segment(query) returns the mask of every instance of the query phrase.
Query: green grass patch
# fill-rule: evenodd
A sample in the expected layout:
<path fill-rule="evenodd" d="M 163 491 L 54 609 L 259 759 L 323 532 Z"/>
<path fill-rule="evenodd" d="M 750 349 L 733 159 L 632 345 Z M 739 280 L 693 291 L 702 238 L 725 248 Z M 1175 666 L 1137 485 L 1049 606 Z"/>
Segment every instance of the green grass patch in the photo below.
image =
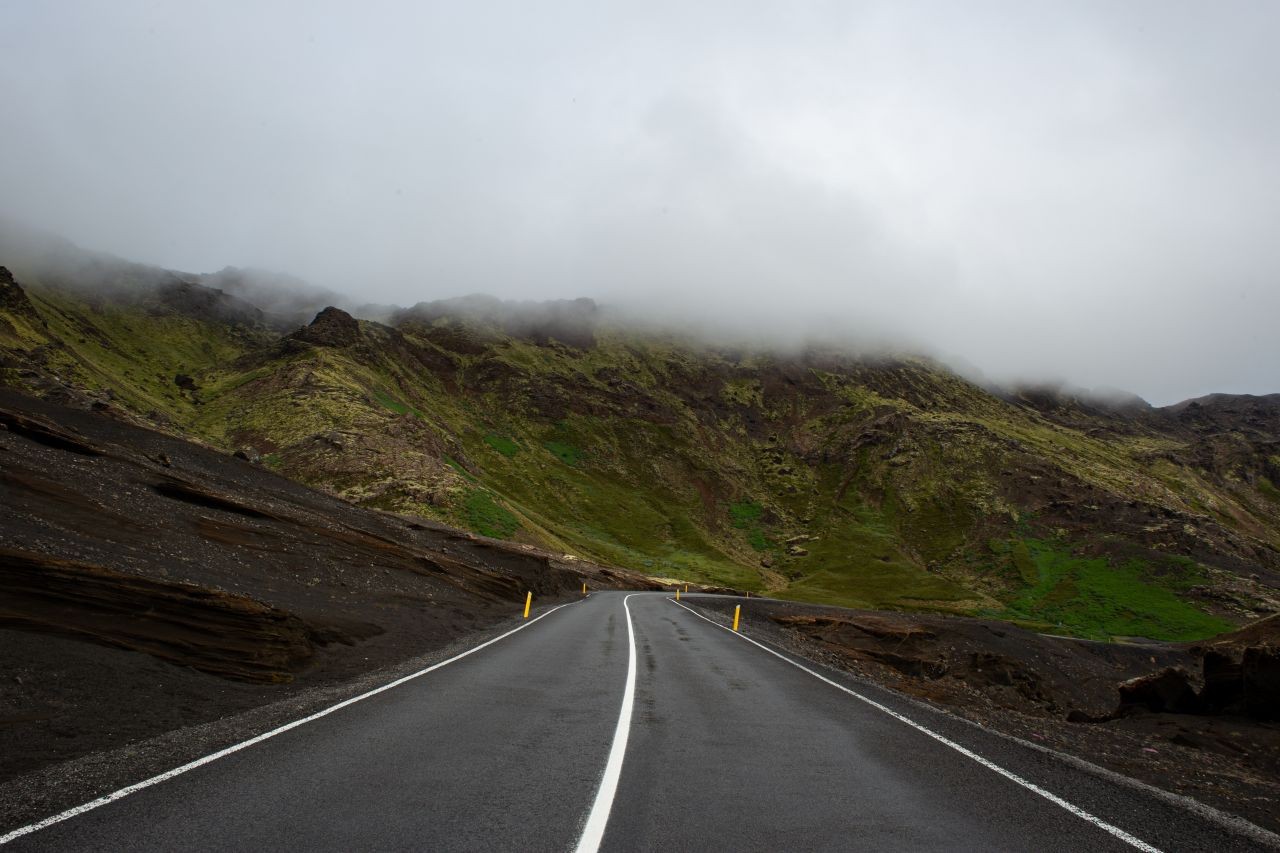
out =
<path fill-rule="evenodd" d="M 763 512 L 762 506 L 751 501 L 738 501 L 729 506 L 729 515 L 733 526 L 740 529 L 745 529 L 758 522 Z"/>
<path fill-rule="evenodd" d="M 1021 579 L 1029 585 L 1033 585 L 1039 581 L 1039 573 L 1034 559 L 1027 544 L 1024 540 L 1019 539 L 1014 542 L 1010 550 L 1011 560 Z"/>
<path fill-rule="evenodd" d="M 1157 568 L 1135 558 L 1118 563 L 1107 557 L 1081 557 L 1073 555 L 1062 543 L 1027 538 L 1024 543 L 1036 575 L 1035 582 L 1009 601 L 1003 617 L 1047 623 L 1064 633 L 1104 640 L 1119 636 L 1134 636 L 1173 641 L 1191 641 L 1211 636 L 1234 627 L 1230 622 L 1201 611 L 1176 595 L 1203 580 L 1199 567 L 1189 560 L 1168 560 Z"/>
<path fill-rule="evenodd" d="M 505 436 L 493 433 L 484 436 L 484 442 L 491 448 L 505 457 L 510 458 L 514 457 L 522 448 L 513 440 Z"/>
<path fill-rule="evenodd" d="M 543 443 L 543 447 L 563 463 L 572 467 L 578 467 L 583 455 L 581 449 L 563 440 L 550 440 Z"/>
<path fill-rule="evenodd" d="M 1001 539 L 993 539 L 987 544 L 991 554 L 995 556 L 997 567 L 1011 583 L 1021 582 L 1025 586 L 1030 587 L 1038 583 L 1040 576 L 1027 544 L 1021 537 L 1009 540 Z"/>
<path fill-rule="evenodd" d="M 778 597 L 858 608 L 879 608 L 934 609 L 942 602 L 958 601 L 971 597 L 965 590 L 951 581 L 926 571 L 901 551 L 898 538 L 891 522 L 881 510 L 869 505 L 860 505 L 853 509 L 837 509 L 816 520 L 811 529 L 818 537 L 804 544 L 810 555 L 789 561 L 788 571 L 802 573 Z"/>
<path fill-rule="evenodd" d="M 909 565 L 888 563 L 868 563 L 857 566 L 833 565 L 819 569 L 790 584 L 776 595 L 781 598 L 843 607 L 870 608 L 934 609 L 935 603 L 956 600 L 963 597 L 963 592 L 948 582 Z"/>
<path fill-rule="evenodd" d="M 729 515 L 731 523 L 734 528 L 745 530 L 748 544 L 757 552 L 764 552 L 773 548 L 774 544 L 768 537 L 760 523 L 763 513 L 763 507 L 751 501 L 738 501 L 729 506 Z"/>
<path fill-rule="evenodd" d="M 464 503 L 465 516 L 470 529 L 482 535 L 494 538 L 505 539 L 513 535 L 520 527 L 519 521 L 515 515 L 497 503 L 487 491 L 476 489 L 468 493 Z"/>
<path fill-rule="evenodd" d="M 373 394 L 376 401 L 385 408 L 401 415 L 409 414 L 413 409 L 380 389 L 374 389 Z"/>

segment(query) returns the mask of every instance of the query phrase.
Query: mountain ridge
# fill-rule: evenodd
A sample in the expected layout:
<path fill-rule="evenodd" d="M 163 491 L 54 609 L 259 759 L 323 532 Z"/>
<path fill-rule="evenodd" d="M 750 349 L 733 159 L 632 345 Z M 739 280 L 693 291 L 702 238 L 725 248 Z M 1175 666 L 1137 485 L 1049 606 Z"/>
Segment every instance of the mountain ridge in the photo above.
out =
<path fill-rule="evenodd" d="M 1044 629 L 1101 637 L 1135 635 L 1193 640 L 1277 609 L 1280 564 L 1280 396 L 1213 396 L 1154 408 L 1137 398 L 1048 385 L 990 391 L 921 356 L 855 354 L 817 345 L 784 353 L 695 342 L 618 325 L 587 299 L 528 306 L 475 297 L 420 304 L 372 322 L 330 305 L 304 327 L 283 329 L 256 305 L 181 275 L 149 271 L 124 296 L 94 292 L 104 272 L 92 263 L 82 279 L 28 262 L 22 274 L 35 317 L 0 308 L 11 330 L 0 327 L 0 382 L 43 396 L 72 399 L 231 451 L 248 450 L 272 468 L 366 506 L 414 513 L 479 532 L 645 571 L 826 603 L 995 615 Z M 132 265 L 104 276 L 125 286 Z"/>

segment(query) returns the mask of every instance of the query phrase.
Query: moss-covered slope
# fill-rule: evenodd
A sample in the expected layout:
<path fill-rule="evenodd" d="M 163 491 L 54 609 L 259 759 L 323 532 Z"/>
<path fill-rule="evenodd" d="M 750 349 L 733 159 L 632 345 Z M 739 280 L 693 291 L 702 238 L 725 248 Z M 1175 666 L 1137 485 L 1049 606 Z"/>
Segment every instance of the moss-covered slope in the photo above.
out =
<path fill-rule="evenodd" d="M 175 277 L 103 298 L 72 282 L 34 278 L 21 299 L 0 303 L 0 381 L 46 395 L 73 397 L 230 450 L 250 449 L 276 470 L 367 505 L 421 514 L 492 536 L 544 545 L 663 576 L 708 581 L 785 597 L 866 607 L 901 607 L 1002 615 L 1042 629 L 1093 636 L 1137 635 L 1181 639 L 1204 636 L 1275 605 L 1280 578 L 1280 403 L 1267 398 L 1207 400 L 1174 410 L 1097 404 L 1056 393 L 994 394 L 927 360 L 908 357 L 861 358 L 817 349 L 786 355 L 718 349 L 608 325 L 587 302 L 557 303 L 530 316 L 487 303 L 419 306 L 383 326 L 328 310 L 309 327 L 284 336 L 246 303 Z"/>

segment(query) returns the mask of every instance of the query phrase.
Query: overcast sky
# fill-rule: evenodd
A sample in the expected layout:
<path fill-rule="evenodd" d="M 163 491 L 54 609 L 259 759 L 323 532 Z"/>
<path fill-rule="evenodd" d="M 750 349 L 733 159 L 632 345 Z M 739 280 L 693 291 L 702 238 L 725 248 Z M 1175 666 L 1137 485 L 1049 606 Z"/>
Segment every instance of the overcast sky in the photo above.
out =
<path fill-rule="evenodd" d="M 795 336 L 813 328 L 895 339 L 969 361 L 994 377 L 1061 377 L 1083 385 L 1125 387 L 1159 404 L 1215 390 L 1260 393 L 1280 390 L 1280 2 L 789 2 L 235 3 L 0 1 L 0 212 L 61 233 L 84 246 L 192 272 L 242 264 L 289 272 L 360 299 L 405 303 L 475 292 L 534 299 L 582 296 L 715 325 Z"/>

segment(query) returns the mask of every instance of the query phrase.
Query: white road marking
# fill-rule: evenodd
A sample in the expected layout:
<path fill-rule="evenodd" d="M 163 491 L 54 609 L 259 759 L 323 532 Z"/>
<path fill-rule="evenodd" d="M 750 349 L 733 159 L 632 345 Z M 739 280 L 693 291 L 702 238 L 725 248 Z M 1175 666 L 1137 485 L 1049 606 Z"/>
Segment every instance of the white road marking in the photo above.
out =
<path fill-rule="evenodd" d="M 455 662 L 514 634 L 564 607 L 577 602 L 557 606 L 509 631 L 445 660 L 357 696 L 350 698 L 320 711 L 155 776 L 121 789 L 37 822 L 15 829 L 0 837 L 0 845 L 123 798 L 138 791 L 165 781 L 332 713 L 355 703 L 403 684 Z"/>
<path fill-rule="evenodd" d="M 605 770 L 599 788 L 576 849 L 577 853 L 596 853 L 603 839 L 619 781 L 629 735 L 634 702 L 637 662 L 635 638 L 628 601 L 635 593 L 624 596 L 623 603 L 627 621 L 629 648 L 627 677 L 619 716 Z"/>
<path fill-rule="evenodd" d="M 1159 849 L 1078 807 L 1047 790 L 1005 769 L 959 744 L 874 700 L 836 682 L 741 633 L 735 635 L 793 666 L 914 728 L 998 774 L 1044 798 L 1128 844 L 1145 853 L 1162 853 Z M 731 629 L 712 620 L 681 603 L 668 599 L 674 604 L 715 626 L 732 633 Z"/>

